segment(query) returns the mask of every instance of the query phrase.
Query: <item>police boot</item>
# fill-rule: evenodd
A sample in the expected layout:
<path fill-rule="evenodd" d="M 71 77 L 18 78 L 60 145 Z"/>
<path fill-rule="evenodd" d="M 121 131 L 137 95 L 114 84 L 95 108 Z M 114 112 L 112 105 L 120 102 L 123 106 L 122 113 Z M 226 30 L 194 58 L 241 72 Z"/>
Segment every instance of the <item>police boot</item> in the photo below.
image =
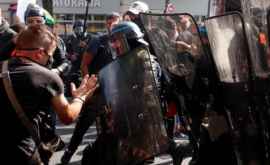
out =
<path fill-rule="evenodd" d="M 192 148 L 190 144 L 181 144 L 177 145 L 172 139 L 169 143 L 170 143 L 169 147 L 168 152 L 172 157 L 173 161 L 173 165 L 181 165 L 181 163 L 185 157 L 187 157 L 192 155 Z"/>
<path fill-rule="evenodd" d="M 70 161 L 71 158 L 73 154 L 73 152 L 72 152 L 67 149 L 67 151 L 66 149 L 61 159 L 61 165 L 67 165 Z"/>

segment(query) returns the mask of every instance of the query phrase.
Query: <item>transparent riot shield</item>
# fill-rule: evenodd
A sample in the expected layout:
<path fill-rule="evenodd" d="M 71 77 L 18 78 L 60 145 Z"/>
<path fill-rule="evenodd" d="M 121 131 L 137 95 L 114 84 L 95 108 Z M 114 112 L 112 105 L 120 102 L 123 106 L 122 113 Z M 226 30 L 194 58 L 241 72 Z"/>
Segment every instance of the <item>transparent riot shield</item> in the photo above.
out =
<path fill-rule="evenodd" d="M 225 15 L 211 18 L 206 20 L 205 23 L 210 44 L 214 61 L 219 77 L 220 81 L 225 83 L 229 83 L 248 82 L 249 80 L 249 69 L 248 64 L 249 50 L 244 31 L 244 25 L 242 19 L 240 15 L 235 13 L 236 14 Z"/>
<path fill-rule="evenodd" d="M 247 34 L 252 57 L 253 67 L 255 71 L 256 77 L 255 86 L 256 98 L 254 99 L 256 102 L 256 106 L 259 111 L 258 112 L 259 119 L 258 120 L 260 123 L 262 138 L 264 150 L 264 157 L 266 164 L 270 164 L 270 129 L 269 116 L 270 118 L 269 111 L 269 89 L 270 91 L 269 85 L 270 63 L 269 31 L 269 18 L 270 0 L 241 0 L 242 9 L 244 17 L 246 24 Z"/>
<path fill-rule="evenodd" d="M 209 0 L 209 11 L 208 15 L 211 16 L 221 15 L 225 13 L 225 2 L 227 1 L 223 0 Z"/>
<path fill-rule="evenodd" d="M 270 6 L 268 10 L 267 8 L 267 20 L 268 34 L 268 38 L 270 38 Z"/>
<path fill-rule="evenodd" d="M 139 161 L 143 160 L 157 154 L 165 152 L 167 150 L 168 140 L 164 125 L 163 119 L 161 115 L 161 109 L 156 88 L 153 74 L 149 57 L 150 57 L 148 50 L 144 47 L 140 47 L 128 54 L 119 58 L 102 69 L 99 74 L 99 81 L 107 104 L 108 122 L 113 129 L 113 133 L 119 138 L 119 164 L 134 164 L 132 163 L 127 163 L 133 160 Z"/>
<path fill-rule="evenodd" d="M 269 76 L 270 70 L 270 56 L 269 47 L 268 26 L 267 15 L 270 5 L 270 1 L 268 0 L 241 0 L 242 10 L 245 21 L 246 28 L 249 45 L 251 52 L 253 66 L 255 73 L 256 76 L 260 78 L 264 78 Z"/>
<path fill-rule="evenodd" d="M 222 98 L 222 103 L 225 108 L 226 115 L 234 141 L 239 141 L 233 145 L 235 145 L 235 151 L 238 160 L 238 164 L 248 164 L 253 161 L 254 162 L 262 161 L 263 157 L 267 157 L 266 155 L 267 147 L 265 147 L 268 143 L 262 130 L 266 128 L 262 123 L 263 119 L 259 116 L 263 113 L 263 108 L 257 103 L 255 90 L 254 72 L 258 77 L 258 68 L 254 67 L 254 54 L 251 53 L 256 50 L 249 49 L 249 43 L 245 31 L 245 25 L 243 17 L 238 13 L 231 13 L 229 14 L 210 18 L 205 21 L 205 23 L 212 51 L 213 58 L 218 73 L 222 88 L 223 89 L 220 93 L 220 97 Z M 238 136 L 234 136 L 239 132 Z M 250 134 L 251 131 L 254 134 Z"/>
<path fill-rule="evenodd" d="M 184 77 L 188 87 L 192 87 L 195 69 L 196 65 L 196 61 L 202 57 L 203 51 L 200 37 L 198 32 L 198 28 L 192 16 L 188 14 L 156 14 L 143 13 L 141 16 L 141 20 L 144 27 L 145 31 L 154 50 L 154 52 L 157 57 L 162 69 L 175 76 L 180 77 Z"/>

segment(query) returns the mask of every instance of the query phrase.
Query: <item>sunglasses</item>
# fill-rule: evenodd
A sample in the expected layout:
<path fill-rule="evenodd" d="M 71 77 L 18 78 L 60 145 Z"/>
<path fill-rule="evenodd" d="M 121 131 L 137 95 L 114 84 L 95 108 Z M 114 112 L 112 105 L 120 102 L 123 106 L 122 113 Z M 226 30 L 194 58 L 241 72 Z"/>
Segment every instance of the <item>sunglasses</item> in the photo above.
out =
<path fill-rule="evenodd" d="M 27 20 L 27 24 L 45 24 L 45 20 L 43 18 L 41 19 L 29 19 Z"/>

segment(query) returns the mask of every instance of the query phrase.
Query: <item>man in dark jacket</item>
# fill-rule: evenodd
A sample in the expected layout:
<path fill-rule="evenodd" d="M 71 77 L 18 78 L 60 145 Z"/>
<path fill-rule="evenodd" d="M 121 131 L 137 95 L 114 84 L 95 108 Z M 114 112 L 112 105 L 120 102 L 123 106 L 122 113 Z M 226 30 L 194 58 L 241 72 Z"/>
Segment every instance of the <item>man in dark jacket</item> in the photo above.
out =
<path fill-rule="evenodd" d="M 64 41 L 60 38 L 61 37 L 56 36 L 57 42 L 56 48 L 53 54 L 53 58 L 49 61 L 48 68 L 52 70 L 54 72 L 61 76 L 62 79 L 64 79 L 64 75 L 68 74 L 68 72 L 70 68 L 70 63 L 68 59 L 66 57 L 66 49 Z M 25 22 L 27 26 L 40 25 L 46 25 L 49 30 L 52 31 L 54 23 L 54 21 L 50 21 L 48 17 L 48 16 L 45 15 L 44 9 L 37 5 L 29 4 L 25 12 Z M 55 125 L 56 121 L 56 117 L 54 112 L 52 110 L 51 112 L 50 119 L 48 119 L 48 122 L 51 122 L 50 125 Z M 60 140 L 60 137 L 55 134 L 55 127 L 51 127 L 51 134 L 48 134 L 47 139 L 49 140 L 56 137 L 57 136 Z M 61 142 L 59 146 L 58 146 L 60 150 L 64 147 L 64 143 L 61 139 Z"/>
<path fill-rule="evenodd" d="M 68 124 L 75 120 L 81 110 L 83 104 L 88 97 L 92 95 L 96 87 L 97 78 L 94 76 L 85 76 L 81 86 L 77 90 L 73 83 L 72 92 L 73 100 L 69 103 L 64 95 L 64 89 L 62 80 L 58 75 L 47 68 L 49 62 L 53 55 L 57 40 L 53 34 L 45 27 L 41 25 L 33 25 L 22 31 L 18 36 L 16 44 L 16 49 L 13 56 L 8 60 L 0 64 L 0 68 L 7 74 L 1 74 L 0 85 L 0 102 L 2 113 L 7 120 L 1 120 L 1 129 L 4 133 L 2 137 L 3 139 L 1 145 L 5 152 L 1 155 L 2 161 L 12 164 L 30 165 L 37 164 L 48 163 L 48 159 L 44 159 L 44 153 L 40 152 L 36 138 L 40 138 L 40 141 L 44 142 L 43 137 L 47 133 L 43 131 L 42 122 L 38 120 L 40 112 L 49 115 L 51 105 L 59 118 L 64 124 Z M 7 95 L 6 87 L 3 83 L 3 78 L 9 74 L 14 93 L 18 102 L 21 106 L 26 118 L 30 121 L 32 130 L 39 136 L 35 138 L 29 131 L 23 123 L 21 118 L 15 111 L 17 108 L 11 104 L 14 98 L 11 100 Z M 8 74 L 5 68 L 9 71 Z"/>

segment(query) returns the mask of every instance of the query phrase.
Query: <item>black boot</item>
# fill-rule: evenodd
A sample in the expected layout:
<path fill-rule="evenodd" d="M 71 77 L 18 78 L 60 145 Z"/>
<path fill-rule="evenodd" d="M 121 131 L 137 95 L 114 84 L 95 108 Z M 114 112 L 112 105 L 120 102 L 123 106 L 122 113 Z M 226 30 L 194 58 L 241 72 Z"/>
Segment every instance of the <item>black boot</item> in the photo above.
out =
<path fill-rule="evenodd" d="M 173 165 L 181 165 L 181 163 L 185 157 L 192 156 L 192 148 L 190 144 L 189 143 L 187 144 L 182 144 L 178 145 L 172 140 L 171 139 L 169 147 L 168 152 L 172 157 L 173 161 Z"/>
<path fill-rule="evenodd" d="M 65 150 L 65 151 L 61 159 L 61 165 L 67 165 L 70 161 L 73 155 L 73 152 L 69 151 L 70 150 Z"/>

